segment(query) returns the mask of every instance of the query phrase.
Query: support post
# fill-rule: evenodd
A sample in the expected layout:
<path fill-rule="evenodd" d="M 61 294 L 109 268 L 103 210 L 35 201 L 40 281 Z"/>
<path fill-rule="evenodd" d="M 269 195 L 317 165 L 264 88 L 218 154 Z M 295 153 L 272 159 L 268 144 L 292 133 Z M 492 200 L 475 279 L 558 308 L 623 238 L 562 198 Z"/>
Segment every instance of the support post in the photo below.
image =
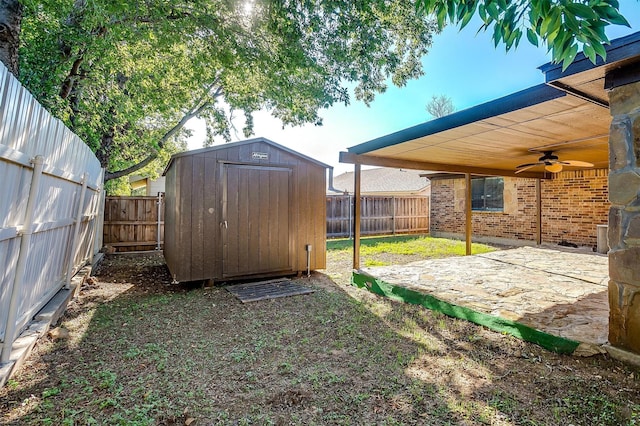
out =
<path fill-rule="evenodd" d="M 155 250 L 161 250 L 161 209 L 163 200 L 162 193 L 163 192 L 158 192 L 157 209 L 157 244 Z"/>
<path fill-rule="evenodd" d="M 541 179 L 536 179 L 536 239 L 536 244 L 540 245 L 542 241 L 542 200 Z"/>
<path fill-rule="evenodd" d="M 465 233 L 466 251 L 466 255 L 471 255 L 472 253 L 472 200 L 471 181 L 471 177 L 470 173 L 465 173 Z"/>
<path fill-rule="evenodd" d="M 620 350 L 640 355 L 640 212 L 638 208 L 640 199 L 640 81 L 630 82 L 626 77 L 638 78 L 637 68 L 631 65 L 613 70 L 605 76 L 605 87 L 609 88 L 610 111 L 613 118 L 610 129 L 609 146 L 610 151 L 609 198 L 611 204 L 608 223 L 609 265 L 609 343 Z"/>
<path fill-rule="evenodd" d="M 20 294 L 26 268 L 27 257 L 29 252 L 31 236 L 33 231 L 33 217 L 37 200 L 40 181 L 44 163 L 44 156 L 38 155 L 30 161 L 34 167 L 33 169 L 29 194 L 24 220 L 20 230 L 21 239 L 17 263 L 11 291 L 11 295 L 9 307 L 6 317 L 6 323 L 4 340 L 0 357 L 0 363 L 4 363 L 9 361 L 12 347 L 16 332 L 16 325 L 18 305 L 18 298 Z"/>
<path fill-rule="evenodd" d="M 65 284 L 65 288 L 69 290 L 72 276 L 75 258 L 77 254 L 77 250 L 79 245 L 78 236 L 79 238 L 79 231 L 82 220 L 82 215 L 84 208 L 84 200 L 87 188 L 88 173 L 84 173 L 82 179 L 82 183 L 75 220 L 73 235 L 71 243 L 71 247 L 67 269 Z"/>
<path fill-rule="evenodd" d="M 361 195 L 361 164 L 355 164 L 354 179 L 354 206 L 353 233 L 354 237 L 353 254 L 353 269 L 358 270 L 360 267 L 360 237 Z"/>

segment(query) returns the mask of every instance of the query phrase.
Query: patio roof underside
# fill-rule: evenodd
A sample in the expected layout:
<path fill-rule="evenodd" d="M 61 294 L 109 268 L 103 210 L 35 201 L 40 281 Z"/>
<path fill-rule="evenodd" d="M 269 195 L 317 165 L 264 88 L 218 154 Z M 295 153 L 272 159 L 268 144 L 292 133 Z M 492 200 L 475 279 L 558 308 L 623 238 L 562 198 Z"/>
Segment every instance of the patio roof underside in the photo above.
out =
<path fill-rule="evenodd" d="M 544 151 L 551 150 L 562 160 L 577 160 L 593 163 L 595 168 L 608 168 L 608 139 L 611 120 L 604 77 L 608 72 L 633 63 L 640 64 L 638 49 L 640 45 L 640 32 L 614 41 L 607 49 L 607 63 L 592 64 L 581 54 L 567 70 L 562 71 L 559 65 L 547 64 L 541 67 L 546 79 L 546 83 L 483 104 L 351 147 L 340 155 L 340 161 L 347 163 L 486 175 L 553 178 L 553 174 L 544 171 L 544 166 L 539 166 L 515 175 L 517 165 L 536 162 Z M 565 170 L 575 170 L 576 168 L 565 166 Z"/>
<path fill-rule="evenodd" d="M 611 117 L 607 106 L 565 92 L 548 85 L 540 85 L 513 95 L 438 119 L 350 148 L 348 153 L 342 153 L 344 162 L 451 172 L 465 172 L 482 175 L 514 176 L 517 165 L 536 162 L 544 150 L 553 150 L 561 159 L 587 161 L 594 164 L 596 168 L 608 168 L 608 139 Z M 524 177 L 552 177 L 541 167 L 536 167 L 517 175 Z M 599 83 L 599 90 L 590 90 L 601 96 L 603 91 L 603 80 L 584 82 L 591 88 Z"/>

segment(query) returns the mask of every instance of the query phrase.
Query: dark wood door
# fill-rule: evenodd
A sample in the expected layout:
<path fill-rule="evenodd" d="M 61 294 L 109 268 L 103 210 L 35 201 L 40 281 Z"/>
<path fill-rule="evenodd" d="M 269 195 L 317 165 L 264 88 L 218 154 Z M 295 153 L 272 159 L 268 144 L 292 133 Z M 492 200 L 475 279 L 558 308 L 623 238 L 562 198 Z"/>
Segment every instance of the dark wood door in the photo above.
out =
<path fill-rule="evenodd" d="M 223 276 L 227 277 L 255 275 L 292 270 L 292 261 L 290 238 L 290 200 L 291 168 L 228 164 L 224 164 L 222 224 L 223 258 Z"/>

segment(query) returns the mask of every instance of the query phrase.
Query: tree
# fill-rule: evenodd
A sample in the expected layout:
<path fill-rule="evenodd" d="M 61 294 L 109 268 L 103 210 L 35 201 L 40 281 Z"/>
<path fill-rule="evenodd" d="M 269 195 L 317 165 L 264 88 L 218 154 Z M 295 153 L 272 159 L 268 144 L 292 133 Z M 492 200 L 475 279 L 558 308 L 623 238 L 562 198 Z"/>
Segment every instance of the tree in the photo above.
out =
<path fill-rule="evenodd" d="M 605 27 L 612 24 L 629 26 L 627 20 L 620 14 L 618 0 L 463 0 L 419 0 L 419 7 L 425 14 L 434 14 L 441 29 L 448 22 L 465 27 L 476 13 L 483 22 L 481 30 L 493 29 L 492 35 L 495 45 L 504 44 L 507 50 L 518 45 L 524 32 L 529 42 L 537 46 L 540 41 L 546 43 L 552 53 L 553 62 L 562 62 L 565 69 L 575 58 L 581 46 L 585 55 L 595 64 L 598 55 L 606 60 L 606 52 L 603 45 L 609 42 L 605 32 Z"/>
<path fill-rule="evenodd" d="M 106 180 L 117 178 L 149 166 L 161 155 L 179 149 L 179 140 L 184 139 L 184 125 L 194 117 L 204 118 L 210 134 L 230 138 L 229 109 L 247 116 L 245 135 L 251 135 L 251 113 L 265 108 L 285 124 L 322 123 L 318 111 L 338 102 L 347 104 L 351 101 L 348 87 L 355 85 L 354 97 L 367 103 L 385 89 L 389 77 L 396 86 L 422 75 L 421 59 L 428 51 L 432 35 L 437 29 L 434 21 L 418 13 L 414 2 L 401 0 L 299 2 L 282 0 L 246 1 L 214 0 L 137 1 L 47 0 L 23 0 L 19 78 L 41 103 L 59 117 L 91 147 L 107 171 Z"/>
<path fill-rule="evenodd" d="M 455 111 L 455 108 L 451 99 L 451 98 L 445 95 L 432 95 L 431 100 L 427 103 L 426 108 L 427 112 L 434 118 L 439 118 L 450 114 Z"/>
<path fill-rule="evenodd" d="M 608 41 L 603 29 L 610 24 L 629 25 L 619 12 L 617 0 L 393 0 L 300 2 L 291 0 L 181 0 L 171 1 L 21 0 L 0 0 L 0 58 L 13 72 L 17 73 L 36 98 L 87 142 L 107 169 L 106 180 L 126 175 L 151 164 L 160 154 L 178 149 L 178 140 L 185 138 L 184 126 L 192 117 L 203 117 L 211 134 L 229 138 L 230 123 L 226 109 L 240 111 L 247 117 L 245 134 L 251 134 L 251 112 L 267 108 L 285 124 L 322 123 L 318 111 L 337 102 L 350 103 L 349 87 L 355 85 L 354 97 L 369 104 L 377 93 L 384 92 L 389 77 L 396 86 L 422 75 L 421 59 L 427 52 L 432 34 L 449 21 L 464 27 L 477 12 L 485 30 L 493 26 L 493 40 L 510 48 L 518 44 L 524 32 L 531 43 L 546 42 L 553 51 L 554 59 L 570 63 L 582 42 L 585 54 L 593 61 L 605 53 L 602 43 Z"/>

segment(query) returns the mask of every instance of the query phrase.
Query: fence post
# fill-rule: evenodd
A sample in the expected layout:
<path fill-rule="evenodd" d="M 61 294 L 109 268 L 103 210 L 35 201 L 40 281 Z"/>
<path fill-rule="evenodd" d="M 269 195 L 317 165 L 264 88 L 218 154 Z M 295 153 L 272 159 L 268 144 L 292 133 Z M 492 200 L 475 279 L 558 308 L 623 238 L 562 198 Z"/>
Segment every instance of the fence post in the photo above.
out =
<path fill-rule="evenodd" d="M 396 233 L 396 197 L 394 196 L 392 196 L 392 234 L 395 235 Z"/>
<path fill-rule="evenodd" d="M 352 219 L 353 215 L 352 210 L 352 199 L 351 195 L 348 195 L 349 216 L 349 234 L 348 236 L 350 240 L 352 237 Z"/>
<path fill-rule="evenodd" d="M 93 266 L 94 259 L 96 255 L 102 247 L 105 200 L 104 182 L 104 175 L 105 169 L 103 168 L 100 174 L 99 183 L 94 195 L 97 199 L 94 215 L 92 245 L 90 262 Z"/>
<path fill-rule="evenodd" d="M 0 357 L 0 362 L 3 363 L 9 361 L 11 351 L 16 331 L 16 321 L 18 306 L 18 298 L 21 292 L 21 288 L 26 268 L 26 262 L 30 246 L 30 242 L 33 229 L 33 218 L 44 162 L 44 156 L 38 155 L 29 161 L 34 165 L 31 182 L 24 220 L 20 232 L 21 239 L 16 269 L 12 286 L 9 308 L 7 313 L 4 340 Z"/>
<path fill-rule="evenodd" d="M 71 242 L 71 248 L 69 260 L 67 267 L 65 286 L 66 290 L 70 288 L 70 286 L 75 259 L 78 246 L 78 241 L 79 231 L 82 220 L 82 215 L 84 208 L 84 200 L 87 188 L 88 173 L 84 173 L 81 181 L 82 185 L 80 193 L 79 201 L 75 219 L 73 235 Z"/>
<path fill-rule="evenodd" d="M 158 192 L 157 211 L 157 244 L 155 250 L 161 250 L 161 227 L 160 229 L 161 223 L 161 208 L 163 199 L 162 196 L 162 192 Z"/>
<path fill-rule="evenodd" d="M 98 186 L 93 197 L 97 197 L 96 207 L 93 213 L 93 219 L 92 240 L 91 242 L 89 262 L 92 266 L 96 255 L 100 250 L 102 245 L 102 237 L 103 229 L 102 225 L 104 213 L 104 201 L 103 190 L 101 186 Z"/>

